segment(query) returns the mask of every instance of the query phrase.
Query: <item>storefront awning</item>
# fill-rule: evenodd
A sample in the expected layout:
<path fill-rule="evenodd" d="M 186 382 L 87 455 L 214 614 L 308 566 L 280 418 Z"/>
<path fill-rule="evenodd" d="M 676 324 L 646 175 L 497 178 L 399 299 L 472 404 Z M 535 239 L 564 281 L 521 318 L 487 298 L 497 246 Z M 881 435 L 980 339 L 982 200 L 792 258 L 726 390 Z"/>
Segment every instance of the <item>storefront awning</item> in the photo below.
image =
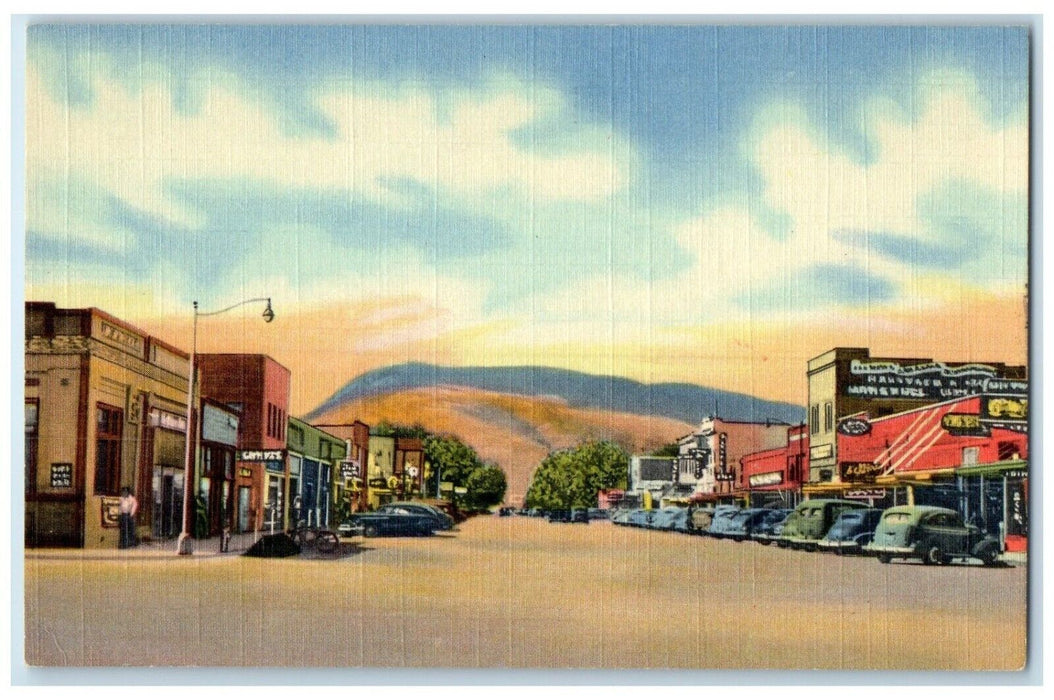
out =
<path fill-rule="evenodd" d="M 1005 460 L 1007 461 L 961 467 L 953 472 L 958 476 L 999 476 L 1007 472 L 1017 472 L 1022 471 L 1027 474 L 1028 468 L 1028 464 L 1027 460 Z"/>

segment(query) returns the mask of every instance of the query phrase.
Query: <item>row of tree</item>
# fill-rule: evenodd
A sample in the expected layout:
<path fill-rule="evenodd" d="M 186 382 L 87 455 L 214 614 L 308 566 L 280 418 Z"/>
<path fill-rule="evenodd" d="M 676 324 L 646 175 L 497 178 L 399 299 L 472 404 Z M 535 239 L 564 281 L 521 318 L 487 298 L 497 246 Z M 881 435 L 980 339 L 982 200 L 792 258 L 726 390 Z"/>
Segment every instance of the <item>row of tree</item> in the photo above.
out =
<path fill-rule="evenodd" d="M 484 463 L 476 451 L 456 436 L 433 434 L 419 423 L 412 426 L 402 426 L 382 421 L 371 431 L 376 435 L 386 437 L 408 437 L 421 439 L 426 462 L 425 487 L 426 492 L 436 493 L 440 482 L 449 482 L 456 488 L 464 488 L 466 492 L 459 500 L 460 505 L 470 509 L 485 509 L 503 502 L 507 487 L 506 474 L 495 465 Z"/>
<path fill-rule="evenodd" d="M 535 472 L 525 497 L 525 506 L 531 508 L 556 509 L 596 507 L 598 491 L 608 489 L 625 489 L 627 485 L 627 474 L 629 454 L 618 444 L 610 441 L 587 441 L 573 448 L 550 453 L 541 463 Z"/>

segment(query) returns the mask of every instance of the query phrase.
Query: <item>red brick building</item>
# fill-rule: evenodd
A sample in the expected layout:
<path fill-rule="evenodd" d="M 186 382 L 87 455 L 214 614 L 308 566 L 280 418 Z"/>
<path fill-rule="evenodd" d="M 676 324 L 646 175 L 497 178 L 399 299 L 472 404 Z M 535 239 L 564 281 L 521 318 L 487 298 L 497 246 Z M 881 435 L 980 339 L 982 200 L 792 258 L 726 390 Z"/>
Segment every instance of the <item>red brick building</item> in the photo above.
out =
<path fill-rule="evenodd" d="M 786 445 L 745 455 L 741 459 L 742 488 L 745 493 L 745 500 L 751 507 L 793 507 L 800 499 L 800 489 L 808 474 L 809 433 L 807 424 L 788 427 Z"/>
<path fill-rule="evenodd" d="M 234 532 L 240 532 L 272 528 L 277 531 L 286 529 L 288 474 L 286 435 L 291 384 L 291 372 L 269 356 L 257 354 L 198 354 L 197 358 L 200 393 L 240 412 L 240 425 L 234 473 L 232 515 Z"/>

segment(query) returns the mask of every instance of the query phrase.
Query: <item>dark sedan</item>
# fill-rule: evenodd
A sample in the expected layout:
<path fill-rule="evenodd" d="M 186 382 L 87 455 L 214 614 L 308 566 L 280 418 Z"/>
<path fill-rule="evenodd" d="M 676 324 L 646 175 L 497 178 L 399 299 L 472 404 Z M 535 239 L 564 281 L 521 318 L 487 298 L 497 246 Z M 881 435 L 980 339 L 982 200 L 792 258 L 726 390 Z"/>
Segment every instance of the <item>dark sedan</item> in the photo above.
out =
<path fill-rule="evenodd" d="M 363 537 L 392 536 L 423 536 L 432 535 L 436 528 L 437 519 L 435 517 L 413 513 L 406 509 L 397 506 L 387 505 L 374 512 L 353 514 L 344 522 L 353 526 L 361 526 Z"/>
<path fill-rule="evenodd" d="M 840 514 L 825 536 L 817 544 L 818 548 L 839 554 L 848 553 L 860 553 L 863 547 L 871 542 L 882 513 L 882 509 L 869 508 L 857 510 L 845 511 Z"/>
<path fill-rule="evenodd" d="M 435 522 L 434 530 L 439 531 L 449 531 L 455 529 L 455 523 L 452 517 L 437 507 L 428 504 L 409 502 L 393 502 L 381 508 L 378 512 L 387 512 L 391 509 L 396 508 L 407 511 L 411 513 L 433 518 Z"/>

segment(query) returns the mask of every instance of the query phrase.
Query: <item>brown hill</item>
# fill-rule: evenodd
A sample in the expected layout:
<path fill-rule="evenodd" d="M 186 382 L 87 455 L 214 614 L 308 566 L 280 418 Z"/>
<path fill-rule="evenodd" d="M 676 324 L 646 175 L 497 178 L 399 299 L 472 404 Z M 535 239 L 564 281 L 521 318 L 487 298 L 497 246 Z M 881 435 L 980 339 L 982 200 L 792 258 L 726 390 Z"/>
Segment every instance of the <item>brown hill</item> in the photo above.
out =
<path fill-rule="evenodd" d="M 652 450 L 692 431 L 693 426 L 674 419 L 571 407 L 557 397 L 535 397 L 497 393 L 462 387 L 443 386 L 434 388 L 405 390 L 354 400 L 316 418 L 315 423 L 340 423 L 360 420 L 372 426 L 384 421 L 407 425 L 419 423 L 434 433 L 455 435 L 474 448 L 486 462 L 494 462 L 505 471 L 508 481 L 507 502 L 518 503 L 525 491 L 535 468 L 550 451 L 570 447 L 586 439 L 607 439 L 616 441 L 632 452 Z"/>

